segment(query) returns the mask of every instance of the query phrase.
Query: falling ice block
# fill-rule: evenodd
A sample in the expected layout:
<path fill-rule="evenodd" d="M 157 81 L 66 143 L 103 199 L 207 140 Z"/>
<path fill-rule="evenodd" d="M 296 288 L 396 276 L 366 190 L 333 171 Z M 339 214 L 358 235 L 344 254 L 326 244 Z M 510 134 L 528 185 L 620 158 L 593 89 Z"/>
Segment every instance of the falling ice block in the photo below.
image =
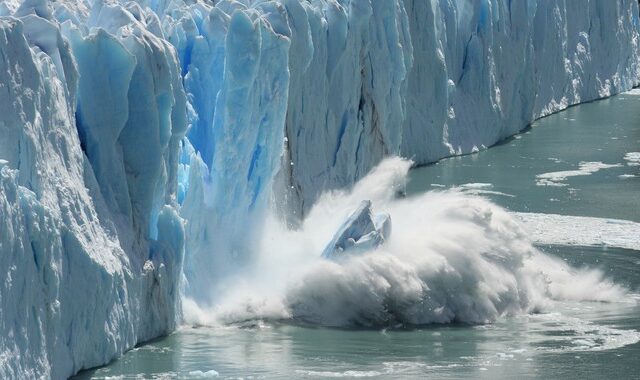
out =
<path fill-rule="evenodd" d="M 328 259 L 336 259 L 347 254 L 361 253 L 375 249 L 385 242 L 389 238 L 391 231 L 391 219 L 389 215 L 384 213 L 373 216 L 371 209 L 371 201 L 365 200 L 360 203 L 358 208 L 351 214 L 338 230 L 331 241 L 323 251 L 322 257 Z"/>

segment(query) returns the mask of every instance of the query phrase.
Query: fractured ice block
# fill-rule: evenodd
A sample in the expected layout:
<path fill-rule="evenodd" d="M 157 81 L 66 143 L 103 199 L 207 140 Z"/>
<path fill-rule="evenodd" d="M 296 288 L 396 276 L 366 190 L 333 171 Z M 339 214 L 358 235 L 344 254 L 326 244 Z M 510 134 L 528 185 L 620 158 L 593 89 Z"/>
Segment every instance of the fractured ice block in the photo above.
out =
<path fill-rule="evenodd" d="M 385 213 L 378 214 L 374 216 L 371 210 L 371 201 L 365 200 L 360 203 L 358 208 L 351 214 L 338 230 L 331 241 L 323 251 L 322 257 L 328 259 L 335 259 L 347 254 L 360 253 L 372 250 L 384 243 L 389 237 L 391 233 L 391 219 L 389 215 Z"/>

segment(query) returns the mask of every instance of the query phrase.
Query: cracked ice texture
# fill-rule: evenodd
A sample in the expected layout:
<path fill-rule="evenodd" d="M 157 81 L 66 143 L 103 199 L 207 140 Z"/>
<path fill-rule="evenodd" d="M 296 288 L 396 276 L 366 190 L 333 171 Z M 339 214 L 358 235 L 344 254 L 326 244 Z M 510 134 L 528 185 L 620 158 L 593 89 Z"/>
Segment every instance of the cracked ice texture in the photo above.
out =
<path fill-rule="evenodd" d="M 449 155 L 474 152 L 517 132 L 537 118 L 581 102 L 615 94 L 639 83 L 638 6 L 636 0 L 276 0 L 203 1 L 197 0 L 80 1 L 12 0 L 0 3 L 0 30 L 0 161 L 1 170 L 0 215 L 0 269 L 3 273 L 0 375 L 64 377 L 80 369 L 105 363 L 137 342 L 169 331 L 175 324 L 184 247 L 186 294 L 203 302 L 211 301 L 212 283 L 249 260 L 269 207 L 274 206 L 293 223 L 302 218 L 322 191 L 349 186 L 362 177 L 386 155 L 404 155 L 421 165 Z"/>
<path fill-rule="evenodd" d="M 295 226 L 322 192 L 351 185 L 387 155 L 402 155 L 421 165 L 446 156 L 474 152 L 522 130 L 535 119 L 577 103 L 612 95 L 639 83 L 638 6 L 635 1 L 480 1 L 452 0 L 232 1 L 222 0 L 213 5 L 197 2 L 186 6 L 180 1 L 157 2 L 165 34 L 178 50 L 191 111 L 191 125 L 181 167 L 185 201 L 182 214 L 188 221 L 188 253 L 185 265 L 188 295 L 206 299 L 204 285 L 250 258 L 253 243 L 260 232 L 265 204 L 271 203 Z M 241 96 L 228 97 L 237 80 Z M 196 165 L 199 175 L 189 175 L 189 167 Z M 273 160 L 281 155 L 280 164 Z"/>
<path fill-rule="evenodd" d="M 186 128 L 185 96 L 181 86 L 178 62 L 172 46 L 141 28 L 119 33 L 113 17 L 108 18 L 115 37 L 104 30 L 86 30 L 87 20 L 77 27 L 70 21 L 60 26 L 63 4 L 53 9 L 44 1 L 26 1 L 12 11 L 13 18 L 0 18 L 0 221 L 0 268 L 2 281 L 0 296 L 0 378 L 65 378 L 83 368 L 104 364 L 139 342 L 170 332 L 177 322 L 178 290 L 184 242 L 184 229 L 175 207 L 178 144 Z"/>
<path fill-rule="evenodd" d="M 368 172 L 382 157 L 396 153 L 411 158 L 420 165 L 446 156 L 474 152 L 520 131 L 535 119 L 578 103 L 604 97 L 630 88 L 638 82 L 638 11 L 636 2 L 595 0 L 543 1 L 394 0 L 390 1 L 351 0 L 333 1 L 220 1 L 213 6 L 200 2 L 186 6 L 180 1 L 162 2 L 156 10 L 164 12 L 163 29 L 178 51 L 193 114 L 189 140 L 212 173 L 222 154 L 226 162 L 243 159 L 242 173 L 249 176 L 249 162 L 238 150 L 220 146 L 220 114 L 228 113 L 222 89 L 232 74 L 232 68 L 248 71 L 244 82 L 259 87 L 253 69 L 235 60 L 229 48 L 237 38 L 248 39 L 248 34 L 229 32 L 230 23 L 242 13 L 261 26 L 253 33 L 286 41 L 280 51 L 254 49 L 255 65 L 266 68 L 270 79 L 288 84 L 285 91 L 279 90 L 270 103 L 244 108 L 248 114 L 268 107 L 273 117 L 268 119 L 284 142 L 277 141 L 268 149 L 277 153 L 284 147 L 277 184 L 276 203 L 295 219 L 301 218 L 323 190 L 348 186 Z M 273 167 L 267 165 L 259 187 L 246 184 L 255 194 L 267 189 Z M 245 155 L 265 145 L 255 141 L 254 146 L 242 151 Z M 275 63 L 286 63 L 288 73 L 282 72 Z M 239 123 L 226 117 L 225 125 Z M 284 126 L 275 121 L 285 116 Z M 283 96 L 288 104 L 282 108 Z"/>

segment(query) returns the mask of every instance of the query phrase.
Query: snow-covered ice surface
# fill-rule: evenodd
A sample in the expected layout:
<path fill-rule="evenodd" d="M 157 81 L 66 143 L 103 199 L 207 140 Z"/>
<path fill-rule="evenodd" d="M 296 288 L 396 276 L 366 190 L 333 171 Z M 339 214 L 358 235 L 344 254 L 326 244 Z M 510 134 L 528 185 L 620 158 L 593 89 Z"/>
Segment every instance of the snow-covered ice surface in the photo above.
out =
<path fill-rule="evenodd" d="M 273 0 L 208 1 L 194 0 L 105 0 L 87 1 L 7 0 L 0 3 L 0 266 L 2 273 L 0 344 L 0 377 L 65 377 L 83 368 L 105 363 L 138 342 L 170 331 L 176 322 L 183 253 L 186 295 L 204 304 L 213 302 L 225 276 L 250 264 L 271 207 L 293 224 L 300 223 L 322 192 L 354 184 L 387 155 L 402 154 L 421 164 L 449 155 L 474 152 L 522 129 L 532 120 L 575 104 L 632 89 L 640 77 L 638 4 L 635 0 L 437 1 L 409 0 Z"/>

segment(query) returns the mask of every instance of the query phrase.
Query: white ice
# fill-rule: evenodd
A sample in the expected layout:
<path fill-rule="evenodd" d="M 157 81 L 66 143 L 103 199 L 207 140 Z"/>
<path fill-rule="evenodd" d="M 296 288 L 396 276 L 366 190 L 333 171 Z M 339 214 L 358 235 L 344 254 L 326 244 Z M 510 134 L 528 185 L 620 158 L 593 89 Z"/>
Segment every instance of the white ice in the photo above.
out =
<path fill-rule="evenodd" d="M 329 259 L 338 259 L 348 254 L 361 253 L 374 250 L 384 243 L 384 241 L 390 238 L 391 230 L 391 220 L 389 214 L 379 214 L 374 216 L 371 209 L 371 201 L 366 200 L 361 202 L 357 209 L 353 211 L 337 231 L 332 240 L 328 243 L 327 247 L 323 250 L 322 257 Z"/>
<path fill-rule="evenodd" d="M 549 244 L 583 246 L 594 246 L 615 247 L 640 251 L 640 223 L 624 220 L 588 217 L 584 217 L 548 214 L 526 213 L 513 213 L 520 222 L 532 241 L 539 244 Z"/>
<path fill-rule="evenodd" d="M 420 165 L 448 155 L 475 152 L 521 130 L 535 119 L 575 104 L 629 90 L 640 80 L 640 25 L 636 0 L 530 1 L 370 0 L 217 0 L 83 0 L 77 1 L 11 0 L 0 2 L 0 232 L 3 323 L 0 327 L 0 377 L 65 377 L 90 366 L 104 364 L 138 342 L 169 332 L 179 319 L 180 290 L 203 307 L 217 304 L 228 295 L 234 279 L 262 262 L 263 240 L 270 238 L 274 217 L 307 232 L 316 219 L 325 224 L 312 227 L 319 242 L 306 252 L 318 256 L 350 209 L 365 197 L 340 205 L 341 218 L 318 218 L 315 205 L 326 191 L 352 186 L 388 155 L 405 155 Z M 387 317 L 379 300 L 403 303 L 392 315 L 407 321 L 489 320 L 508 310 L 531 305 L 514 293 L 527 278 L 496 258 L 467 257 L 454 247 L 444 251 L 418 240 L 438 266 L 426 266 L 415 255 L 362 256 L 346 267 L 324 260 L 333 288 L 299 286 L 289 293 L 287 304 L 307 305 L 308 318 L 338 324 L 371 310 L 371 324 Z M 335 321 L 308 303 L 314 290 L 346 302 L 354 296 L 374 295 Z M 473 231 L 485 228 L 481 210 L 493 210 L 493 206 L 461 196 L 449 205 L 481 216 L 468 224 Z M 430 310 L 403 308 L 425 294 L 415 286 L 421 281 L 435 288 Z M 509 259 L 525 253 L 519 244 L 512 255 L 503 252 L 504 241 L 480 234 L 476 243 L 492 247 Z M 461 297 L 450 296 L 430 281 L 447 280 L 458 277 Z M 479 280 L 485 266 L 507 273 L 504 278 Z M 466 293 L 468 283 L 489 285 L 478 295 Z M 366 179 L 354 186 L 366 186 L 384 193 L 383 185 Z M 445 215 L 440 227 L 451 226 L 450 211 L 435 207 Z M 310 268 L 310 285 L 325 272 Z M 340 294 L 341 285 L 353 285 L 353 294 Z M 277 273 L 278 254 L 267 265 Z M 397 274 L 406 274 L 405 280 L 393 284 Z M 296 242 L 299 234 L 284 234 Z M 387 248 L 398 255 L 404 248 Z"/>
<path fill-rule="evenodd" d="M 536 175 L 536 185 L 541 186 L 556 186 L 560 187 L 569 185 L 565 182 L 569 177 L 586 176 L 596 173 L 601 170 L 606 169 L 621 167 L 621 164 L 608 164 L 600 162 L 580 162 L 578 168 L 579 169 L 544 173 Z"/>

